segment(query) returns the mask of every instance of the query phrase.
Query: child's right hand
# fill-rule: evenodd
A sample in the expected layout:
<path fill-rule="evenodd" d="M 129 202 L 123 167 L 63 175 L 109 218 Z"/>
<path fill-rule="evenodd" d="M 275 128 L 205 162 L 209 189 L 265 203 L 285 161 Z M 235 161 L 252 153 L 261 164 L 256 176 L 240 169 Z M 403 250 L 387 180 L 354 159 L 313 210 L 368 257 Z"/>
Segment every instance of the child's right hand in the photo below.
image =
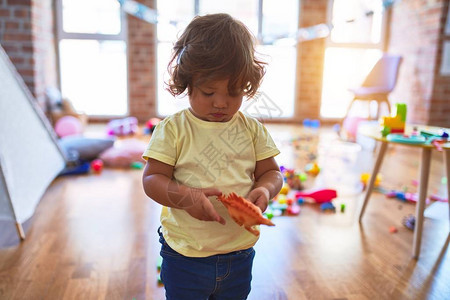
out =
<path fill-rule="evenodd" d="M 218 189 L 212 188 L 208 188 L 204 189 L 196 189 L 193 193 L 191 190 L 191 195 L 195 194 L 196 195 L 193 200 L 193 205 L 183 209 L 193 217 L 199 220 L 206 221 L 216 221 L 225 226 L 226 221 L 220 216 L 214 208 L 211 202 L 208 198 L 210 196 L 218 196 L 222 194 Z"/>

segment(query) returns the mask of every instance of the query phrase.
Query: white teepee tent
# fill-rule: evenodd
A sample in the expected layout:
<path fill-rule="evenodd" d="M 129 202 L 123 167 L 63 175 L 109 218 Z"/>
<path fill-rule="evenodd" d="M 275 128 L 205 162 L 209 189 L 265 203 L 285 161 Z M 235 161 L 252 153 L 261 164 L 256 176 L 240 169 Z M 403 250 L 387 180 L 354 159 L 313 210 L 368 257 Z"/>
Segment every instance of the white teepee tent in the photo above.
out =
<path fill-rule="evenodd" d="M 50 183 L 64 167 L 66 162 L 64 155 L 56 141 L 56 136 L 45 116 L 13 66 L 0 44 L 0 218 L 16 222 L 18 233 L 21 239 L 25 237 L 21 224 L 32 216 L 40 199 Z"/>

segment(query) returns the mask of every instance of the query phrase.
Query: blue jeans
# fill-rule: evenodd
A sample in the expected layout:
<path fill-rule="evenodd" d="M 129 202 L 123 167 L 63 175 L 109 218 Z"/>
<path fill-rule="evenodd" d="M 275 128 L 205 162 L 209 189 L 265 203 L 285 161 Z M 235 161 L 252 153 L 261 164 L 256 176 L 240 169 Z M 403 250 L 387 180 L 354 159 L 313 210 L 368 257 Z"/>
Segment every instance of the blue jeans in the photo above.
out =
<path fill-rule="evenodd" d="M 166 299 L 173 300 L 220 300 L 224 299 L 237 300 L 246 299 L 251 289 L 250 285 L 252 277 L 251 271 L 255 252 L 253 248 L 229 253 L 201 258 L 183 256 L 174 250 L 167 244 L 159 230 L 161 249 L 160 253 L 163 259 L 161 269 L 161 279 L 164 285 L 166 293 Z"/>

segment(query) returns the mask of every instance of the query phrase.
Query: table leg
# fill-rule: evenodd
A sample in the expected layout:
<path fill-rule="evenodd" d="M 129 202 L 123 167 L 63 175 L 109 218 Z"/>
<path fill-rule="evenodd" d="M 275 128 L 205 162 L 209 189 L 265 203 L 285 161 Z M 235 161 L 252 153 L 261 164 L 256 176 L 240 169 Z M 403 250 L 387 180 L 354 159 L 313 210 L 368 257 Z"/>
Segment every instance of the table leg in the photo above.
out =
<path fill-rule="evenodd" d="M 374 167 L 373 171 L 370 178 L 362 207 L 360 213 L 359 218 L 359 222 L 361 222 L 364 213 L 368 202 L 374 187 L 376 178 L 379 171 L 386 151 L 388 144 L 388 142 L 379 142 L 381 143 L 380 147 Z"/>
<path fill-rule="evenodd" d="M 432 148 L 423 148 L 422 151 L 420 168 L 419 191 L 418 189 L 419 197 L 418 201 L 416 205 L 416 218 L 414 231 L 413 252 L 413 257 L 418 259 L 420 253 L 423 225 L 424 213 L 427 191 L 429 175 L 430 168 L 431 154 Z"/>
<path fill-rule="evenodd" d="M 443 153 L 444 157 L 444 162 L 446 171 L 447 183 L 447 196 L 449 207 L 449 221 L 450 219 L 450 149 L 444 149 Z"/>

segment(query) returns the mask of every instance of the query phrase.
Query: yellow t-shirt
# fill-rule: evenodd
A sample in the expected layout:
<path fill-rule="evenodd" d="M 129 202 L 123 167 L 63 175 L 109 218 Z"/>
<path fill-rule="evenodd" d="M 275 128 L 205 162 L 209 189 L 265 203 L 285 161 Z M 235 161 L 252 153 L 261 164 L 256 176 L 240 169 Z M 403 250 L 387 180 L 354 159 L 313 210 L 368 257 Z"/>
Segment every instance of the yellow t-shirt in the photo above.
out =
<path fill-rule="evenodd" d="M 158 124 L 153 133 L 147 149 L 143 155 L 144 159 L 152 158 L 167 164 L 174 166 L 174 180 L 188 186 L 198 188 L 218 188 L 224 195 L 232 192 L 245 197 L 251 189 L 256 162 L 280 154 L 278 150 L 266 128 L 258 121 L 239 112 L 228 122 L 207 122 L 196 117 L 187 109 L 166 118 Z M 192 217 L 184 210 L 167 207 L 163 207 L 161 214 L 162 233 L 167 243 L 176 251 L 186 256 L 195 257 L 203 257 L 245 249 L 253 246 L 258 238 L 237 224 L 232 220 L 223 204 L 218 201 L 216 197 L 209 197 L 218 213 L 226 220 L 226 225 L 222 225 L 217 222 L 201 221 Z"/>

